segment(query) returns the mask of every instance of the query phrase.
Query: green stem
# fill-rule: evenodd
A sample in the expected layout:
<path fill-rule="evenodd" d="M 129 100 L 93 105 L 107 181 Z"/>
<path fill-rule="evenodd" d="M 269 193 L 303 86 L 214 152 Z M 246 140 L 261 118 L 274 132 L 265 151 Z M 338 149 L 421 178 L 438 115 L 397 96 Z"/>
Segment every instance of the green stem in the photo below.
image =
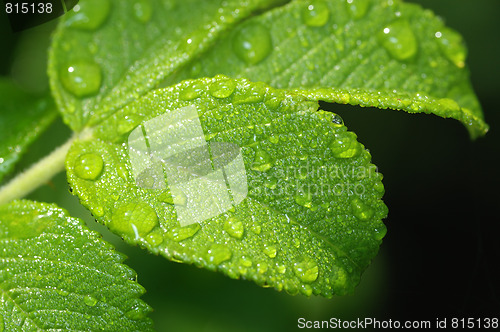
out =
<path fill-rule="evenodd" d="M 69 140 L 42 159 L 37 162 L 24 172 L 18 175 L 9 182 L 0 188 L 0 205 L 7 203 L 13 200 L 22 198 L 49 181 L 52 177 L 64 169 L 64 164 L 67 153 L 71 145 L 78 136 L 75 133 Z"/>

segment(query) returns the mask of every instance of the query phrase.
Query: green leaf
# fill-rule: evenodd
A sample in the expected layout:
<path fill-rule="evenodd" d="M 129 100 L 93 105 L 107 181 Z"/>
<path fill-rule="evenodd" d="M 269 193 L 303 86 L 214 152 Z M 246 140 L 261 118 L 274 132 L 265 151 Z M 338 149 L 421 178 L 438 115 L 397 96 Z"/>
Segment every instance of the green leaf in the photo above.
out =
<path fill-rule="evenodd" d="M 114 250 L 112 246 L 101 239 L 100 235 L 87 229 L 82 221 L 69 217 L 67 212 L 52 204 L 39 203 L 28 201 L 15 201 L 7 205 L 0 206 L 0 291 L 1 295 L 0 308 L 0 330 L 12 331 L 69 330 L 148 331 L 152 329 L 152 323 L 146 316 L 151 308 L 139 299 L 145 290 L 136 282 L 135 272 L 122 263 L 124 256 Z"/>
<path fill-rule="evenodd" d="M 231 277 L 254 280 L 259 285 L 283 289 L 290 293 L 321 294 L 327 297 L 352 291 L 364 270 L 376 253 L 386 230 L 381 220 L 387 213 L 387 208 L 381 200 L 384 190 L 381 176 L 370 162 L 370 154 L 335 114 L 317 110 L 317 103 L 308 101 L 300 95 L 243 80 L 235 80 L 220 77 L 188 81 L 172 87 L 154 91 L 117 112 L 95 128 L 94 138 L 75 142 L 67 156 L 66 165 L 68 180 L 73 191 L 98 220 L 130 243 L 135 243 L 167 258 L 222 272 Z M 134 144 L 146 133 L 150 157 L 159 151 L 153 137 L 163 142 L 182 134 L 170 130 L 188 128 L 160 122 L 157 133 L 150 127 L 151 121 L 167 116 L 176 116 L 186 107 L 195 107 L 203 131 L 202 136 L 210 145 L 213 164 L 217 165 L 215 146 L 224 142 L 238 145 L 246 171 L 248 193 L 245 199 L 228 210 L 200 222 L 181 226 L 178 205 L 189 210 L 198 205 L 197 195 L 215 195 L 205 201 L 212 206 L 220 203 L 220 192 L 213 194 L 216 187 L 202 184 L 194 189 L 195 193 L 186 195 L 174 190 L 175 181 L 168 174 L 165 181 L 166 163 L 156 171 L 153 165 L 137 173 L 131 160 L 137 151 Z M 180 166 L 186 160 L 197 158 L 195 152 L 180 156 Z M 232 201 L 245 190 L 231 188 Z M 151 163 L 146 155 L 138 164 Z"/>
<path fill-rule="evenodd" d="M 53 102 L 48 98 L 40 98 L 34 97 L 24 92 L 17 87 L 8 79 L 4 78 L 0 78 L 0 181 L 11 171 L 22 155 L 33 141 L 50 125 L 57 115 Z"/>
<path fill-rule="evenodd" d="M 397 0 L 372 1 L 368 0 L 339 0 L 315 1 L 295 1 L 247 20 L 224 38 L 220 39 L 214 47 L 170 81 L 221 74 L 265 82 L 276 88 L 294 88 L 311 99 L 339 103 L 429 113 L 460 120 L 468 129 L 473 138 L 487 133 L 488 126 L 484 121 L 481 108 L 469 81 L 469 72 L 465 64 L 467 51 L 461 36 L 456 32 L 444 25 L 442 21 L 431 12 L 413 4 L 407 4 Z M 311 91 L 310 87 L 324 88 Z"/>
<path fill-rule="evenodd" d="M 217 37 L 240 21 L 258 11 L 263 10 L 284 0 L 233 0 L 220 2 L 191 0 L 180 1 L 166 0 L 125 0 L 121 1 L 99 0 L 81 0 L 79 4 L 79 11 L 65 15 L 55 34 L 49 57 L 49 74 L 52 92 L 67 124 L 77 132 L 87 125 L 92 126 L 118 109 L 156 87 L 158 83 L 192 58 L 212 45 Z"/>

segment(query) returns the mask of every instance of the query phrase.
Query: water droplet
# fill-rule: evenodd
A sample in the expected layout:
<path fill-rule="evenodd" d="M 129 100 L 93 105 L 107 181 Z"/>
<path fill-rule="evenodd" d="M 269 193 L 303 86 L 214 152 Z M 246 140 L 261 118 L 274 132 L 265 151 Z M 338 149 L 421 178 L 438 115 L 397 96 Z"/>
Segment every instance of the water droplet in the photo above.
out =
<path fill-rule="evenodd" d="M 92 208 L 92 214 L 97 217 L 102 217 L 104 215 L 104 211 L 103 207 L 99 206 L 95 206 L 97 207 Z"/>
<path fill-rule="evenodd" d="M 293 270 L 296 276 L 303 282 L 310 283 L 314 281 L 318 278 L 319 271 L 318 266 L 314 260 L 310 259 L 306 259 L 301 262 L 297 263 L 294 264 Z"/>
<path fill-rule="evenodd" d="M 260 24 L 253 24 L 249 25 L 247 24 L 240 29 L 233 38 L 233 50 L 238 57 L 249 65 L 254 65 L 265 59 L 270 53 L 272 49 L 272 40 L 269 31 L 269 29 Z"/>
<path fill-rule="evenodd" d="M 109 229 L 121 235 L 127 235 L 136 239 L 139 237 L 143 237 L 149 233 L 154 227 L 158 225 L 158 218 L 156 212 L 148 203 L 138 201 L 140 202 L 119 203 L 120 204 L 113 214 L 111 220 L 108 224 Z"/>
<path fill-rule="evenodd" d="M 218 265 L 223 262 L 230 259 L 232 256 L 232 254 L 230 250 L 227 246 L 220 244 L 213 244 L 208 251 L 208 258 L 209 262 Z"/>
<path fill-rule="evenodd" d="M 167 237 L 177 242 L 181 241 L 190 237 L 191 237 L 197 233 L 201 227 L 197 222 L 196 224 L 192 224 L 187 226 L 181 227 L 175 227 L 170 230 L 167 234 Z"/>
<path fill-rule="evenodd" d="M 307 193 L 299 189 L 294 197 L 295 202 L 300 205 L 307 208 L 311 208 L 312 206 L 312 194 L 309 190 Z"/>
<path fill-rule="evenodd" d="M 148 311 L 146 305 L 141 303 L 135 303 L 130 310 L 125 313 L 125 316 L 130 319 L 135 320 L 140 320 L 145 318 L 147 314 Z"/>
<path fill-rule="evenodd" d="M 265 273 L 266 271 L 267 273 L 268 268 L 268 264 L 264 262 L 260 263 L 258 263 L 257 266 L 257 271 L 261 274 Z"/>
<path fill-rule="evenodd" d="M 298 294 L 299 288 L 298 290 L 298 286 L 294 281 L 287 279 L 284 283 L 284 288 L 287 293 L 291 295 L 294 295 Z"/>
<path fill-rule="evenodd" d="M 117 172 L 118 176 L 124 180 L 128 180 L 128 171 L 125 165 L 123 164 L 118 164 L 117 168 Z"/>
<path fill-rule="evenodd" d="M 226 232 L 231 236 L 235 238 L 240 239 L 243 237 L 244 231 L 244 227 L 243 223 L 239 220 L 233 217 L 230 217 L 230 218 L 226 220 L 223 227 Z"/>
<path fill-rule="evenodd" d="M 351 211 L 355 217 L 362 221 L 366 221 L 373 217 L 374 213 L 374 210 L 369 206 L 365 204 L 362 200 L 358 198 L 353 198 L 355 199 L 352 199 L 350 204 L 351 208 Z"/>
<path fill-rule="evenodd" d="M 261 226 L 259 225 L 253 225 L 250 229 L 253 233 L 257 234 L 257 235 L 261 233 Z"/>
<path fill-rule="evenodd" d="M 300 240 L 295 238 L 294 240 L 293 238 L 293 245 L 297 248 L 301 247 L 300 246 Z"/>
<path fill-rule="evenodd" d="M 149 21 L 151 17 L 152 13 L 152 5 L 150 1 L 151 0 L 136 0 L 133 6 L 134 15 L 137 20 L 142 23 L 145 23 Z"/>
<path fill-rule="evenodd" d="M 273 176 L 271 177 L 270 177 L 264 182 L 264 186 L 272 190 L 276 188 L 277 184 L 277 179 Z"/>
<path fill-rule="evenodd" d="M 457 32 L 449 28 L 444 27 L 440 32 L 436 32 L 435 36 L 438 40 L 439 46 L 443 54 L 453 63 L 458 67 L 461 68 L 465 67 L 465 62 L 467 55 L 467 50 L 464 42 L 461 35 Z"/>
<path fill-rule="evenodd" d="M 359 142 L 357 142 L 357 137 L 354 133 L 350 132 L 341 132 L 335 134 L 335 138 L 330 145 L 330 149 L 332 150 L 333 155 L 337 158 L 352 158 L 357 156 L 362 152 L 362 148 Z"/>
<path fill-rule="evenodd" d="M 146 236 L 146 240 L 151 246 L 156 247 L 160 245 L 164 240 L 163 233 L 161 229 L 161 228 L 158 227 L 154 229 Z"/>
<path fill-rule="evenodd" d="M 60 77 L 62 84 L 67 91 L 78 97 L 83 97 L 95 94 L 100 88 L 102 79 L 100 66 L 93 62 L 79 61 L 63 69 L 60 73 Z"/>
<path fill-rule="evenodd" d="M 62 296 L 66 296 L 70 293 L 69 292 L 65 290 L 60 289 L 56 291 L 58 292 L 57 293 Z"/>
<path fill-rule="evenodd" d="M 198 97 L 199 97 L 203 90 L 203 85 L 202 85 L 198 83 L 191 83 L 179 92 L 179 97 L 182 99 L 187 101 L 192 100 Z"/>
<path fill-rule="evenodd" d="M 335 125 L 343 126 L 344 124 L 344 122 L 341 116 L 337 115 L 339 114 L 332 113 L 332 123 Z"/>
<path fill-rule="evenodd" d="M 228 97 L 234 92 L 236 85 L 235 81 L 230 79 L 226 79 L 222 80 L 217 80 L 212 83 L 209 90 L 211 95 L 216 98 L 226 98 Z"/>
<path fill-rule="evenodd" d="M 255 155 L 254 161 L 252 164 L 251 169 L 256 171 L 263 172 L 267 171 L 268 170 L 274 165 L 274 161 L 273 159 L 265 150 L 261 149 L 257 149 Z"/>
<path fill-rule="evenodd" d="M 271 143 L 276 144 L 279 142 L 279 136 L 277 135 L 271 135 L 273 136 L 269 136 L 269 138 L 268 138 Z"/>
<path fill-rule="evenodd" d="M 101 26 L 105 21 L 109 15 L 111 4 L 110 0 L 89 0 L 80 2 L 77 6 L 73 7 L 73 12 L 66 21 L 66 25 L 70 26 L 74 28 L 82 29 L 87 30 L 94 30 Z"/>
<path fill-rule="evenodd" d="M 263 247 L 262 251 L 269 257 L 271 258 L 275 258 L 277 254 L 277 250 L 275 246 L 271 245 L 268 245 L 264 244 Z"/>
<path fill-rule="evenodd" d="M 74 169 L 75 175 L 82 179 L 87 180 L 95 180 L 101 173 L 103 169 L 104 164 L 102 159 L 100 155 L 92 153 L 86 153 L 79 156 L 75 161 L 74 165 Z"/>
<path fill-rule="evenodd" d="M 253 263 L 250 259 L 245 257 L 241 257 L 239 261 L 239 262 L 242 266 L 247 267 L 247 268 L 252 266 L 253 264 Z"/>
<path fill-rule="evenodd" d="M 307 296 L 311 296 L 313 291 L 312 287 L 311 286 L 307 284 L 303 284 L 302 286 L 301 284 L 301 290 L 302 294 L 303 294 Z"/>
<path fill-rule="evenodd" d="M 98 301 L 93 297 L 90 295 L 86 295 L 83 300 L 84 300 L 85 305 L 90 306 L 92 307 L 96 305 Z"/>
<path fill-rule="evenodd" d="M 457 112 L 461 109 L 457 102 L 452 99 L 448 98 L 443 98 L 438 100 L 438 104 L 442 107 L 444 112 L 449 113 L 444 116 L 446 117 L 451 116 L 451 113 Z"/>
<path fill-rule="evenodd" d="M 323 26 L 328 22 L 330 13 L 327 4 L 323 1 L 317 0 L 312 2 L 306 6 L 302 12 L 302 19 L 304 23 L 308 26 L 313 27 L 319 27 Z"/>
<path fill-rule="evenodd" d="M 408 21 L 404 19 L 400 19 L 395 21 L 384 28 L 378 35 L 379 41 L 392 57 L 400 61 L 410 59 L 417 53 L 418 47 L 418 43 L 416 38 Z"/>
<path fill-rule="evenodd" d="M 359 19 L 363 17 L 367 12 L 370 4 L 370 0 L 347 0 L 347 7 L 350 14 L 354 19 Z"/>
<path fill-rule="evenodd" d="M 385 225 L 384 224 L 380 224 L 382 225 L 374 229 L 374 233 L 373 235 L 374 239 L 378 241 L 382 240 L 385 236 L 387 232 L 387 229 Z"/>
<path fill-rule="evenodd" d="M 282 265 L 276 264 L 277 271 L 282 274 L 284 274 L 286 271 L 287 270 L 285 265 Z"/>

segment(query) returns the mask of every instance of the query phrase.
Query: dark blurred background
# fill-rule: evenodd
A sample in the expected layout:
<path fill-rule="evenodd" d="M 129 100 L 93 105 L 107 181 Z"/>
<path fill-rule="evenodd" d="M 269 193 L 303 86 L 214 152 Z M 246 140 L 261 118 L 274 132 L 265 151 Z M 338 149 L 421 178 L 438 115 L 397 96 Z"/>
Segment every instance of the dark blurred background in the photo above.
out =
<path fill-rule="evenodd" d="M 499 238 L 500 209 L 499 142 L 500 115 L 497 109 L 500 73 L 500 1 L 482 0 L 414 0 L 445 18 L 445 22 L 464 36 L 469 48 L 468 62 L 472 81 L 483 107 L 486 119 L 491 128 L 486 137 L 471 141 L 463 125 L 456 121 L 435 116 L 374 109 L 333 105 L 331 109 L 341 115 L 349 129 L 357 133 L 359 139 L 372 153 L 373 161 L 384 175 L 386 191 L 384 199 L 389 208 L 389 216 L 385 221 L 388 231 L 380 252 L 366 272 L 353 295 L 329 299 L 294 296 L 259 287 L 248 281 L 233 280 L 219 274 L 172 262 L 127 245 L 96 223 L 89 214 L 68 191 L 64 173 L 59 174 L 50 183 L 31 195 L 32 199 L 57 203 L 85 221 L 130 258 L 125 262 L 138 272 L 138 280 L 148 291 L 142 298 L 156 310 L 151 315 L 158 331 L 291 331 L 297 329 L 297 318 L 303 317 L 309 320 L 327 320 L 333 317 L 345 320 L 368 317 L 397 320 L 412 319 L 436 322 L 436 318 L 500 317 L 500 243 Z M 48 92 L 46 73 L 46 53 L 54 21 L 17 34 L 10 33 L 5 17 L 0 14 L 0 75 L 10 75 L 23 88 L 36 94 Z M 59 119 L 30 150 L 16 170 L 21 170 L 66 140 L 71 133 Z"/>

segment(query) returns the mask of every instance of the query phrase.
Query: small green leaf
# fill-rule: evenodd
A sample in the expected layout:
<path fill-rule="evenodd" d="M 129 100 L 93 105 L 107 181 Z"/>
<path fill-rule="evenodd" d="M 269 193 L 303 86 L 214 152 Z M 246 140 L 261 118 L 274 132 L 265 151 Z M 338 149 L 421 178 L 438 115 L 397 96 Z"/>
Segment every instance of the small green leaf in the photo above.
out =
<path fill-rule="evenodd" d="M 170 0 L 124 0 L 120 1 L 100 0 L 83 0 L 71 12 L 64 16 L 54 36 L 49 59 L 49 74 L 52 92 L 67 124 L 74 130 L 79 131 L 86 125 L 92 126 L 110 114 L 154 88 L 165 78 L 192 58 L 212 45 L 217 37 L 238 22 L 258 11 L 268 8 L 284 0 L 233 0 L 220 2 L 191 0 L 176 1 Z"/>
<path fill-rule="evenodd" d="M 202 57 L 177 75 L 177 80 L 199 77 L 211 77 L 218 74 L 265 82 L 276 88 L 295 88 L 312 100 L 321 100 L 338 103 L 430 113 L 460 120 L 468 129 L 473 138 L 487 133 L 488 126 L 484 121 L 482 110 L 469 81 L 469 72 L 465 64 L 466 48 L 460 35 L 444 25 L 442 21 L 431 12 L 413 4 L 407 4 L 397 0 L 372 1 L 368 0 L 315 0 L 311 1 L 295 1 L 247 20 L 222 39 Z M 311 87 L 323 89 L 310 90 Z"/>
<path fill-rule="evenodd" d="M 4 78 L 0 78 L 0 181 L 11 171 L 22 155 L 33 141 L 50 125 L 57 115 L 53 102 L 48 98 L 40 98 L 34 97 L 24 92 L 18 88 L 8 79 Z"/>
<path fill-rule="evenodd" d="M 0 207 L 0 291 L 1 295 L 0 308 L 0 330 L 12 331 L 53 330 L 70 330 L 147 331 L 152 330 L 152 323 L 146 316 L 151 308 L 138 298 L 144 293 L 144 289 L 136 282 L 135 272 L 122 263 L 124 256 L 114 250 L 112 246 L 102 240 L 98 234 L 87 229 L 82 221 L 68 217 L 67 212 L 52 204 L 39 203 L 28 201 L 16 201 Z"/>
<path fill-rule="evenodd" d="M 381 200 L 384 190 L 381 176 L 370 162 L 370 154 L 335 114 L 317 110 L 317 103 L 308 101 L 302 96 L 248 81 L 217 77 L 184 82 L 169 88 L 154 91 L 117 112 L 95 128 L 94 138 L 75 142 L 67 155 L 66 168 L 70 185 L 82 204 L 89 208 L 97 219 L 128 242 L 137 244 L 170 259 L 220 271 L 233 278 L 244 278 L 291 293 L 334 295 L 352 291 L 364 270 L 377 252 L 386 229 L 381 220 L 387 213 L 387 208 Z M 209 186 L 202 181 L 189 192 L 177 189 L 184 183 L 167 174 L 172 170 L 168 163 L 183 176 L 220 174 L 224 170 L 224 188 L 221 192 L 213 181 Z M 208 207 L 223 206 L 227 180 L 231 183 L 229 192 L 233 203 L 214 215 L 195 223 L 180 219 L 185 208 L 195 219 L 197 212 L 194 208 L 206 203 Z M 210 146 L 210 154 L 202 160 L 194 148 L 184 154 L 165 156 L 160 162 L 154 157 L 176 147 L 187 146 L 198 139 Z M 239 151 L 244 168 L 244 180 L 237 176 L 221 160 L 237 160 Z M 157 120 L 178 116 L 185 110 L 194 112 L 183 122 L 164 122 Z M 149 151 L 137 160 L 139 142 Z M 189 125 L 199 118 L 200 127 L 198 135 Z M 82 159 L 89 160 L 87 167 L 89 175 L 81 171 Z M 167 143 L 178 137 L 196 137 L 172 144 Z M 202 169 L 205 160 L 211 160 L 215 168 Z M 94 178 L 96 167 L 103 170 Z M 228 150 L 218 151 L 217 146 L 223 146 Z M 192 167 L 184 166 L 193 159 Z M 235 145 L 242 149 L 230 150 Z M 188 173 L 181 173 L 187 167 Z"/>

